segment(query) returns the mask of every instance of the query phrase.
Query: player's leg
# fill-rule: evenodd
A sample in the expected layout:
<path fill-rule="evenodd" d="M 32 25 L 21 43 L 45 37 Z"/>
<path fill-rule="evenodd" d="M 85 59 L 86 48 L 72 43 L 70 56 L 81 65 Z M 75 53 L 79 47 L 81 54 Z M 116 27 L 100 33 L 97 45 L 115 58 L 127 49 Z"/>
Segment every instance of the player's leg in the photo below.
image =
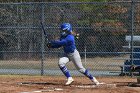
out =
<path fill-rule="evenodd" d="M 66 85 L 69 85 L 74 81 L 70 74 L 69 70 L 67 69 L 66 65 L 69 61 L 70 60 L 66 57 L 61 57 L 59 60 L 59 64 L 58 62 L 59 67 L 66 77 L 67 77 L 68 81 L 67 80 Z"/>
<path fill-rule="evenodd" d="M 69 56 L 71 60 L 74 64 L 78 70 L 80 72 L 86 76 L 93 82 L 96 84 L 100 84 L 99 83 L 96 78 L 92 76 L 89 72 L 89 70 L 85 69 L 82 64 L 81 59 L 81 58 L 78 51 L 76 49 L 75 52 L 73 54 L 69 55 L 67 56 Z"/>

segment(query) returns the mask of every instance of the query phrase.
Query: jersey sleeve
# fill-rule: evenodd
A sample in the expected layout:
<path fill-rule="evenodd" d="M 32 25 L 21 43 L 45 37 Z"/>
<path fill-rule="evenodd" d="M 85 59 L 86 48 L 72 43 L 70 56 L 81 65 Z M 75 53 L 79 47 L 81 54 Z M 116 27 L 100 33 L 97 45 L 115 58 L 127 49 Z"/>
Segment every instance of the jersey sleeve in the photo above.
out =
<path fill-rule="evenodd" d="M 60 41 L 60 40 L 51 41 L 52 47 L 53 48 L 58 48 L 67 44 L 67 40 L 63 39 L 63 40 Z"/>
<path fill-rule="evenodd" d="M 57 40 L 51 41 L 52 47 L 53 48 L 58 48 L 62 46 L 69 46 L 73 40 L 74 39 L 70 36 L 66 37 L 66 38 L 61 40 Z"/>

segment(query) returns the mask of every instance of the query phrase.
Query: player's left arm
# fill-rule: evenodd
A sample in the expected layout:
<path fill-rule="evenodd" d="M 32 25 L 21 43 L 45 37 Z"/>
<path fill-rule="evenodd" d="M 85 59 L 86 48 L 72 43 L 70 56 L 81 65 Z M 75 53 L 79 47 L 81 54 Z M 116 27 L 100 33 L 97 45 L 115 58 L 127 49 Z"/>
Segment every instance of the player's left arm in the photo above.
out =
<path fill-rule="evenodd" d="M 53 41 L 51 42 L 53 46 L 54 45 L 63 46 L 67 46 L 71 45 L 74 40 L 74 37 L 70 35 L 68 35 L 65 39 Z"/>
<path fill-rule="evenodd" d="M 66 45 L 67 44 L 67 40 L 63 39 L 65 40 L 55 40 L 51 41 L 47 44 L 48 48 L 59 48 Z"/>
<path fill-rule="evenodd" d="M 47 47 L 50 48 L 60 48 L 61 46 L 54 43 L 56 41 L 50 41 L 47 43 Z"/>
<path fill-rule="evenodd" d="M 67 40 L 63 39 L 64 40 L 59 40 L 51 41 L 52 46 L 65 46 L 67 44 Z"/>
<path fill-rule="evenodd" d="M 60 40 L 58 40 L 50 41 L 51 48 L 58 48 L 62 46 L 70 45 L 72 43 L 73 39 L 71 36 L 68 36 L 67 38 Z"/>

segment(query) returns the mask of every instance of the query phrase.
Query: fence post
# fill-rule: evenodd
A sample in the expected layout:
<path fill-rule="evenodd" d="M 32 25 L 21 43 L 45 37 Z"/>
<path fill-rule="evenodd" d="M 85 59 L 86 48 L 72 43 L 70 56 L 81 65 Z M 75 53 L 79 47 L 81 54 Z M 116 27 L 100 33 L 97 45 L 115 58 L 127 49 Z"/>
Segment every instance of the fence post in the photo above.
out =
<path fill-rule="evenodd" d="M 131 5 L 131 44 L 130 42 L 131 46 L 131 57 L 130 55 L 131 61 L 131 66 L 133 66 L 134 65 L 133 60 L 134 62 L 133 58 L 133 54 L 134 46 L 133 48 L 134 43 L 133 45 L 134 41 L 133 43 L 134 30 L 134 1 L 132 0 Z M 131 76 L 133 76 L 132 70 L 131 72 Z"/>
<path fill-rule="evenodd" d="M 41 31 L 42 33 L 42 38 L 41 51 L 41 76 L 45 75 L 44 74 L 44 41 L 45 43 L 44 35 L 43 31 Z M 46 22 L 44 20 L 44 6 L 42 2 L 41 5 L 41 19 L 42 23 Z M 40 29 L 42 30 L 44 29 Z M 44 0 L 42 0 L 42 1 L 43 1 Z"/>

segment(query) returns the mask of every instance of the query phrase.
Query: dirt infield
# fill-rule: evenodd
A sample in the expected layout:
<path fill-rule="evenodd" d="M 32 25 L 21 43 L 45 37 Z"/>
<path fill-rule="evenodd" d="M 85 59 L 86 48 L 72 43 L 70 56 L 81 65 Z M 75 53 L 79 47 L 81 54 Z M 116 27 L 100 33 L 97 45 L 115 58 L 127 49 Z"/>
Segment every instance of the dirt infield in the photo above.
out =
<path fill-rule="evenodd" d="M 140 93 L 140 87 L 133 87 L 130 85 L 138 81 L 137 80 L 136 78 L 126 77 L 97 77 L 98 80 L 102 82 L 104 82 L 108 84 L 116 84 L 116 86 L 110 87 L 93 87 L 92 83 L 85 77 L 74 77 L 75 81 L 71 86 L 64 86 L 65 82 L 66 82 L 64 77 L 60 76 L 27 76 L 9 75 L 1 75 L 0 78 L 0 93 Z M 84 86 L 85 87 L 82 87 L 80 86 Z"/>

